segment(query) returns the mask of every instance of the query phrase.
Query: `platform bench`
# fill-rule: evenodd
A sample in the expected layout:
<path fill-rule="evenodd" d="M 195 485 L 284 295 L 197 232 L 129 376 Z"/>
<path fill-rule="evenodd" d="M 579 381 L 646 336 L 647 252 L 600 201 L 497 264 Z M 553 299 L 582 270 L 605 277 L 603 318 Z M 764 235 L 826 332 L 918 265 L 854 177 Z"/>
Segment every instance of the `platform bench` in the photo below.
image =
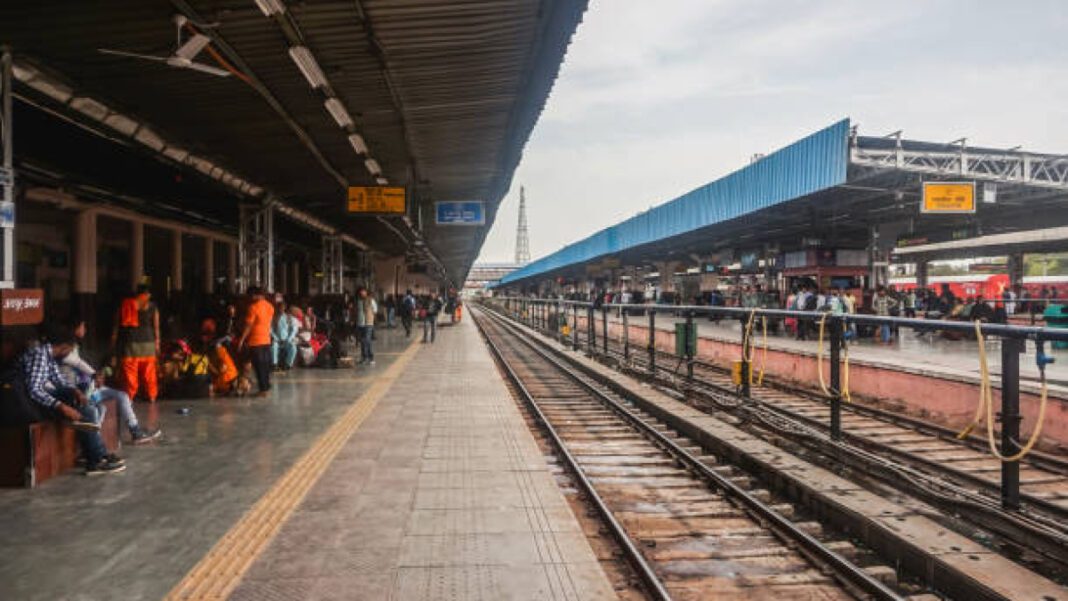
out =
<path fill-rule="evenodd" d="M 79 448 L 74 430 L 56 421 L 49 420 L 21 425 L 0 425 L 0 486 L 32 488 L 75 467 Z M 100 432 L 109 451 L 116 452 L 121 445 L 120 426 L 116 401 L 111 399 L 103 402 L 107 412 Z"/>

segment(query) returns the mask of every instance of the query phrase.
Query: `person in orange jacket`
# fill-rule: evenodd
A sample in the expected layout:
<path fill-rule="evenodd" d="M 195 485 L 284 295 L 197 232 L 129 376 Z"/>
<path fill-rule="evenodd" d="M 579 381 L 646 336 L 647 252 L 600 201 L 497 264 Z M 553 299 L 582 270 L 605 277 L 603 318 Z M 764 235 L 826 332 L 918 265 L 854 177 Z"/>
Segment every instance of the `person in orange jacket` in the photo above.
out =
<path fill-rule="evenodd" d="M 143 383 L 146 398 L 151 402 L 155 402 L 159 395 L 157 358 L 160 352 L 160 325 L 158 308 L 151 300 L 151 292 L 147 286 L 142 285 L 137 288 L 136 294 L 123 300 L 120 306 L 113 330 L 111 341 L 112 350 L 117 353 L 123 390 L 134 400 Z"/>

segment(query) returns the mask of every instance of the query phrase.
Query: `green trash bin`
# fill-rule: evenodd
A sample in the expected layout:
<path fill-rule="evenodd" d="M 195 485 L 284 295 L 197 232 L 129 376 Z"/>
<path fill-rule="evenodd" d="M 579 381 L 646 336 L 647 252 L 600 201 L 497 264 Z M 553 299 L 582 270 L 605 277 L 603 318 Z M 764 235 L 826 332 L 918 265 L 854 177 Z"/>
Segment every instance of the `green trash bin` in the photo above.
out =
<path fill-rule="evenodd" d="M 690 324 L 690 336 L 686 335 L 687 323 L 675 323 L 675 354 L 679 357 L 696 356 L 697 327 L 695 322 Z"/>
<path fill-rule="evenodd" d="M 1055 328 L 1068 329 L 1068 305 L 1056 304 L 1049 304 L 1043 314 L 1046 327 Z M 1056 349 L 1068 349 L 1068 342 L 1062 341 L 1053 341 L 1052 346 Z"/>

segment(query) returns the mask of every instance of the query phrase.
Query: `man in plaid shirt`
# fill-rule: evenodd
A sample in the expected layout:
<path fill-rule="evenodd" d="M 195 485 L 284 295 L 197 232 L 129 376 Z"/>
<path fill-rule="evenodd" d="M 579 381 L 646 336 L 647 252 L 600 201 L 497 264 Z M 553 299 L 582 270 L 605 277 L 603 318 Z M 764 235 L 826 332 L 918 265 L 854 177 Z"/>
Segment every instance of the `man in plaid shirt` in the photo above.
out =
<path fill-rule="evenodd" d="M 109 454 L 99 432 L 97 409 L 89 403 L 84 394 L 65 381 L 59 371 L 58 362 L 73 351 L 74 345 L 72 340 L 60 340 L 53 343 L 43 343 L 27 349 L 20 359 L 20 373 L 27 395 L 38 405 L 67 421 L 70 425 L 78 430 L 78 440 L 87 463 L 86 475 L 96 475 L 119 472 L 125 469 L 124 462 L 116 456 Z"/>

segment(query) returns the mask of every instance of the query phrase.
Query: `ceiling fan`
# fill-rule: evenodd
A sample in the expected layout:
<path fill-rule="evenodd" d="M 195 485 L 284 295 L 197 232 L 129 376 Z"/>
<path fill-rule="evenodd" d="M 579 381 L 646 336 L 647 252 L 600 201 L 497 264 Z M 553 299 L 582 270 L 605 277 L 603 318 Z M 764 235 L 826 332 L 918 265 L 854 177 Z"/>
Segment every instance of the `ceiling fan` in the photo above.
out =
<path fill-rule="evenodd" d="M 196 31 L 183 42 L 182 37 L 182 30 L 189 23 L 188 18 L 182 15 L 175 15 L 174 20 L 177 30 L 177 41 L 176 48 L 170 56 L 149 55 L 112 49 L 99 48 L 97 51 L 104 54 L 162 62 L 174 68 L 189 69 L 226 78 L 231 75 L 229 71 L 192 60 L 212 41 L 210 37 Z"/>

